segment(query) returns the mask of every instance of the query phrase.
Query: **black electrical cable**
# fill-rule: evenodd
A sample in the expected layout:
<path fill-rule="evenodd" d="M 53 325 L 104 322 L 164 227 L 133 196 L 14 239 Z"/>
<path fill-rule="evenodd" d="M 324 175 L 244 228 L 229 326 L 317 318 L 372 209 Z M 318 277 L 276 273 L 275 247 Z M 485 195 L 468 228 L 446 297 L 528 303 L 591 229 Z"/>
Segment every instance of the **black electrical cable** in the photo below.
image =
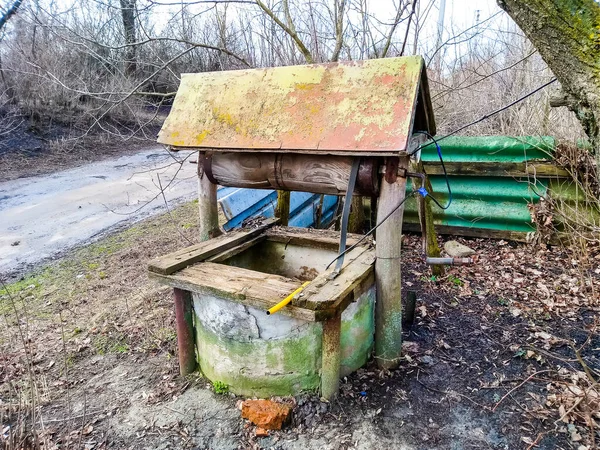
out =
<path fill-rule="evenodd" d="M 412 196 L 421 192 L 419 191 L 414 191 L 410 193 L 389 213 L 378 223 L 372 228 L 364 235 L 354 244 L 339 254 L 327 265 L 326 270 L 336 261 L 342 256 L 350 251 L 355 248 L 378 228 L 382 224 L 393 214 Z"/>
<path fill-rule="evenodd" d="M 436 140 L 429 133 L 422 131 L 414 131 L 418 133 L 426 134 L 435 144 L 445 176 L 449 194 L 449 199 L 448 204 L 444 207 L 427 191 L 424 186 L 420 189 L 409 194 L 387 215 L 364 235 L 354 244 L 339 254 L 327 265 L 326 270 L 338 259 L 356 247 L 370 235 L 384 222 L 394 213 L 413 195 L 418 194 L 425 196 L 429 195 L 436 205 L 443 209 L 447 209 L 450 205 L 452 201 L 452 196 L 446 169 L 443 160 L 440 147 L 438 142 L 485 120 L 517 104 L 538 92 L 558 80 L 554 77 L 553 79 L 509 104 L 504 106 L 497 110 L 483 116 L 475 121 L 461 127 L 446 135 L 441 137 Z M 419 145 L 409 156 L 412 156 L 424 147 L 431 144 Z"/>
<path fill-rule="evenodd" d="M 447 204 L 444 206 L 441 205 L 437 199 L 433 196 L 433 192 L 427 192 L 432 201 L 441 209 L 446 210 L 450 207 L 453 198 L 448 176 L 446 168 L 443 160 L 441 148 L 438 142 L 429 132 L 425 131 L 414 131 L 414 133 L 422 134 L 426 135 L 429 139 L 433 141 L 436 146 L 438 156 L 440 160 L 444 175 L 448 191 L 448 196 L 449 196 Z"/>
<path fill-rule="evenodd" d="M 542 85 L 530 92 L 510 103 L 490 113 L 485 115 L 478 119 L 455 130 L 437 139 L 438 142 L 456 134 L 493 116 L 508 109 L 533 95 L 558 80 L 554 77 L 553 79 Z M 431 144 L 428 144 L 417 147 L 412 153 L 408 153 L 410 157 L 424 147 Z"/>

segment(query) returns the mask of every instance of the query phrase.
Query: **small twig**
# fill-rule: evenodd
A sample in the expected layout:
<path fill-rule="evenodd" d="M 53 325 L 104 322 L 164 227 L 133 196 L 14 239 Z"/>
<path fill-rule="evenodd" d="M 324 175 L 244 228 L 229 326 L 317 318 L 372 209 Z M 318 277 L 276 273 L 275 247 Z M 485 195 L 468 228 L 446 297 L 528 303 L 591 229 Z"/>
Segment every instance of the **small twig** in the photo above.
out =
<path fill-rule="evenodd" d="M 578 361 L 584 370 L 590 382 L 595 386 L 598 384 L 597 380 L 593 377 L 591 369 L 590 369 L 581 356 L 580 352 L 578 351 L 572 343 L 569 343 L 570 346 L 575 353 L 576 356 Z"/>
<path fill-rule="evenodd" d="M 542 373 L 554 371 L 552 369 L 548 369 L 548 370 L 537 371 L 531 375 L 518 385 L 513 388 L 502 397 L 494 406 L 491 410 L 492 412 L 496 412 L 495 411 L 500 404 L 512 393 L 521 387 L 533 378 L 533 377 Z"/>
<path fill-rule="evenodd" d="M 566 417 L 583 401 L 584 397 L 579 397 L 572 407 L 568 410 L 558 419 L 554 422 L 556 424 L 561 421 Z"/>
<path fill-rule="evenodd" d="M 165 404 L 165 408 L 175 413 L 179 414 L 183 416 L 187 415 L 186 414 L 180 411 L 174 409 L 166 405 Z"/>
<path fill-rule="evenodd" d="M 52 419 L 46 420 L 43 422 L 48 423 L 63 422 L 67 421 L 80 419 L 94 415 L 96 415 L 100 414 L 104 412 L 104 410 L 100 410 L 95 412 L 90 412 L 88 411 L 82 414 L 75 416 L 71 416 L 63 418 Z"/>
<path fill-rule="evenodd" d="M 541 439 L 543 437 L 544 433 L 539 433 L 534 442 L 531 443 L 527 449 L 528 450 L 530 450 L 534 448 L 534 447 L 538 447 L 538 443 Z"/>
<path fill-rule="evenodd" d="M 417 373 L 417 379 L 416 377 L 417 382 L 427 389 L 431 391 L 439 393 L 444 395 L 451 396 L 455 394 L 470 401 L 472 403 L 486 410 L 490 410 L 489 406 L 483 405 L 475 401 L 466 395 L 460 393 L 455 391 L 453 392 L 444 391 L 433 388 L 428 386 L 419 380 L 419 378 L 420 368 Z"/>

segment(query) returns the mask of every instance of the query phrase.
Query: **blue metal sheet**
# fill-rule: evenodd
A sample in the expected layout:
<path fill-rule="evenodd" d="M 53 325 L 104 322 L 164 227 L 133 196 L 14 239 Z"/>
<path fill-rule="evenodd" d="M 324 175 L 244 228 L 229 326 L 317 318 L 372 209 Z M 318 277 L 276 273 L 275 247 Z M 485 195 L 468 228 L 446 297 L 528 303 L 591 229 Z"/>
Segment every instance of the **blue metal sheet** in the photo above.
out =
<path fill-rule="evenodd" d="M 240 226 L 248 218 L 261 216 L 266 217 L 273 217 L 277 200 L 277 193 L 273 190 L 245 189 L 240 188 L 220 188 L 218 192 L 219 203 L 227 220 L 223 227 L 227 231 Z M 289 225 L 300 227 L 314 227 L 316 214 L 320 201 L 320 195 L 303 192 L 292 192 L 290 198 L 290 214 Z M 322 224 L 329 224 L 335 212 L 338 200 L 337 196 L 325 195 L 323 203 Z"/>

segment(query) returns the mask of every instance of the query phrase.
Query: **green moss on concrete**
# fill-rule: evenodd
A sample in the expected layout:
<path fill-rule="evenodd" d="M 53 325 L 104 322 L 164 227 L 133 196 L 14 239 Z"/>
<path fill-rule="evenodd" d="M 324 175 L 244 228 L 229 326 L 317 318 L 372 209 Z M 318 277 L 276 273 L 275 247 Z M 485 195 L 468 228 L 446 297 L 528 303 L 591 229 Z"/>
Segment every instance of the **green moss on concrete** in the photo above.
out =
<path fill-rule="evenodd" d="M 342 315 L 341 334 L 340 338 L 342 358 L 341 363 L 341 376 L 345 376 L 361 367 L 367 362 L 372 351 L 374 340 L 374 329 L 375 325 L 374 321 L 375 289 L 372 287 L 359 297 L 358 302 L 358 308 L 351 317 L 345 317 L 346 314 Z"/>
<path fill-rule="evenodd" d="M 232 392 L 239 395 L 266 397 L 274 395 L 293 395 L 302 392 L 318 390 L 320 383 L 320 364 L 322 327 L 319 323 L 311 324 L 299 334 L 286 339 L 263 340 L 259 339 L 248 342 L 243 342 L 218 336 L 204 327 L 196 317 L 196 334 L 199 364 L 202 372 L 210 380 L 217 380 L 227 384 Z"/>

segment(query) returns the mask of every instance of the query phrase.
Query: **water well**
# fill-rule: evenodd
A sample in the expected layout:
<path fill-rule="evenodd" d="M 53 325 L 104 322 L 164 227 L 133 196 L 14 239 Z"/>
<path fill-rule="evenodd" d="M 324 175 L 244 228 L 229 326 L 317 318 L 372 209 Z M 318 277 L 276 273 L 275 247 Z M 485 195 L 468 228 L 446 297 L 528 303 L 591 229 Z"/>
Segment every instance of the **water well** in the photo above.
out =
<path fill-rule="evenodd" d="M 334 232 L 283 227 L 271 228 L 264 227 L 256 231 L 240 230 L 198 245 L 193 253 L 171 255 L 152 261 L 150 268 L 152 276 L 178 289 L 180 294 L 191 297 L 195 358 L 203 374 L 211 380 L 226 383 L 234 393 L 249 396 L 291 395 L 306 391 L 327 391 L 327 382 L 348 374 L 361 367 L 369 358 L 374 344 L 374 309 L 375 305 L 374 268 L 374 251 L 368 242 L 352 250 L 344 261 L 343 272 L 334 279 L 329 279 L 333 269 L 325 269 L 337 254 L 339 234 Z M 265 311 L 302 285 L 309 281 L 294 306 L 286 307 L 276 314 L 267 315 Z M 349 242 L 355 242 L 355 237 L 351 236 Z"/>
<path fill-rule="evenodd" d="M 319 390 L 326 399 L 336 394 L 340 377 L 361 367 L 372 355 L 382 369 L 397 367 L 401 352 L 400 249 L 403 209 L 408 171 L 419 159 L 423 132 L 436 134 L 423 59 L 415 56 L 364 61 L 191 74 L 184 74 L 171 110 L 157 140 L 172 149 L 198 149 L 200 237 L 204 242 L 151 261 L 149 274 L 174 288 L 180 368 L 183 375 L 199 369 L 211 380 L 226 383 L 235 394 L 269 396 Z M 235 230 L 219 236 L 216 194 L 217 185 L 279 190 L 278 207 L 281 224 L 271 220 L 258 227 Z M 340 232 L 276 227 L 286 224 L 286 190 L 345 196 Z M 367 238 L 328 268 L 330 262 L 358 239 L 346 233 L 352 195 L 370 196 L 376 204 L 378 223 L 376 248 Z M 265 311 L 283 302 L 288 304 L 269 316 Z"/>

